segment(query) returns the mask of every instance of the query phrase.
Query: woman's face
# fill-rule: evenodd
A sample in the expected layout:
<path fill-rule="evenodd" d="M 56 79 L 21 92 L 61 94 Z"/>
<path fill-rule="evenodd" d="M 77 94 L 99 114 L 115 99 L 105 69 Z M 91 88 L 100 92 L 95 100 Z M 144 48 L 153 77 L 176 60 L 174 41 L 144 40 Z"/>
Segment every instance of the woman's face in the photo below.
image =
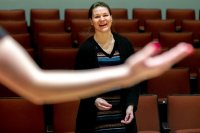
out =
<path fill-rule="evenodd" d="M 95 32 L 107 32 L 111 30 L 112 20 L 112 16 L 110 15 L 109 11 L 106 7 L 102 7 L 100 6 L 95 8 L 94 7 L 91 21 L 91 24 L 94 26 Z"/>

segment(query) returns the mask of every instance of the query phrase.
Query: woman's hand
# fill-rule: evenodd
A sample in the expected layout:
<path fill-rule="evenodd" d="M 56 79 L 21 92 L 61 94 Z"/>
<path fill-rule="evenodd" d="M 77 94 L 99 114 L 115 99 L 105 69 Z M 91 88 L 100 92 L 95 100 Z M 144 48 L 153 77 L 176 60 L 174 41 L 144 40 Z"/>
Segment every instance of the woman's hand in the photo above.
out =
<path fill-rule="evenodd" d="M 112 104 L 110 104 L 105 100 L 101 98 L 97 98 L 95 101 L 95 106 L 100 110 L 108 110 L 112 108 Z"/>
<path fill-rule="evenodd" d="M 127 124 L 131 123 L 131 121 L 132 121 L 134 117 L 133 110 L 133 106 L 131 105 L 129 105 L 126 110 L 126 115 L 124 119 L 120 121 L 122 122 L 120 123 Z"/>

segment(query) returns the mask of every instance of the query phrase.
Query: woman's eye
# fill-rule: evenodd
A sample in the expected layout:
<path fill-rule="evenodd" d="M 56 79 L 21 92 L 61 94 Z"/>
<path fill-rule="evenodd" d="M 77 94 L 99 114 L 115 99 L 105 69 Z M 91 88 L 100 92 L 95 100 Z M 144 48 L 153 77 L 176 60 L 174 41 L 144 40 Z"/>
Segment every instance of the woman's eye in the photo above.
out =
<path fill-rule="evenodd" d="M 96 16 L 93 18 L 100 18 L 100 16 Z"/>

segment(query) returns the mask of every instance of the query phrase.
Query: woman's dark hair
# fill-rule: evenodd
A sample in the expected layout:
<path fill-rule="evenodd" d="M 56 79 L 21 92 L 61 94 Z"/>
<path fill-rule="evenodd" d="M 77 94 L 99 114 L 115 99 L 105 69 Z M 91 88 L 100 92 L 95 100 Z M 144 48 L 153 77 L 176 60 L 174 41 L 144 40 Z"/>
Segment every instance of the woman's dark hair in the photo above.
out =
<path fill-rule="evenodd" d="M 93 9 L 100 6 L 100 7 L 104 7 L 107 8 L 110 14 L 111 15 L 112 15 L 110 7 L 105 3 L 103 2 L 97 2 L 93 4 L 92 4 L 89 10 L 88 14 L 88 18 L 92 19 L 92 17 Z"/>

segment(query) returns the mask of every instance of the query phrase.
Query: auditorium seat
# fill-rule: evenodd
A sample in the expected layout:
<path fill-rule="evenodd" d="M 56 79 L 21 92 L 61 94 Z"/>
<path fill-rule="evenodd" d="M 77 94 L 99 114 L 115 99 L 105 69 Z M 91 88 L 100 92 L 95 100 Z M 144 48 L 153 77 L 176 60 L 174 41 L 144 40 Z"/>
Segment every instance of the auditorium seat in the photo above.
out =
<path fill-rule="evenodd" d="M 25 21 L 26 20 L 25 15 L 25 10 L 23 9 L 3 9 L 5 10 L 1 9 L 0 12 L 0 21 L 12 21 L 10 20 L 15 21 Z"/>
<path fill-rule="evenodd" d="M 193 39 L 194 43 L 198 45 L 199 48 L 200 46 L 200 42 L 199 38 L 200 32 L 200 20 L 183 20 L 182 23 L 182 32 L 192 32 L 193 34 Z"/>
<path fill-rule="evenodd" d="M 47 9 L 43 8 L 39 9 L 40 8 L 33 8 L 35 9 L 31 9 L 30 12 L 30 23 L 32 27 L 33 22 L 36 20 L 59 20 L 60 18 L 60 13 L 59 9 Z"/>
<path fill-rule="evenodd" d="M 155 78 L 149 79 L 147 82 L 147 93 L 150 94 L 157 94 L 158 96 L 159 103 L 166 103 L 167 101 L 167 96 L 173 94 L 190 94 L 190 82 L 189 73 L 189 69 L 185 68 L 174 68 L 169 70 L 162 75 Z"/>
<path fill-rule="evenodd" d="M 41 61 L 41 67 L 44 69 L 65 69 L 63 70 L 67 69 L 72 70 L 74 69 L 75 61 L 76 56 L 78 49 L 74 48 L 47 48 L 43 49 L 43 51 L 41 57 L 40 55 Z"/>
<path fill-rule="evenodd" d="M 128 10 L 125 8 L 111 8 L 112 16 L 114 20 L 119 19 L 128 19 Z"/>
<path fill-rule="evenodd" d="M 15 21 L 12 20 L 8 21 L 0 21 L 0 25 L 10 34 L 17 34 L 28 33 L 27 22 L 23 20 L 21 21 Z"/>
<path fill-rule="evenodd" d="M 11 35 L 15 41 L 17 41 L 19 44 L 20 45 L 25 48 L 25 49 L 35 62 L 36 60 L 35 49 L 33 48 L 30 41 L 31 41 L 28 33 L 23 33 L 25 34 L 21 33 L 23 34 L 13 34 Z"/>
<path fill-rule="evenodd" d="M 188 68 L 190 72 L 190 79 L 195 79 L 197 78 L 197 74 L 198 70 L 200 67 L 200 49 L 195 49 L 194 52 L 182 60 L 180 61 L 176 64 L 175 63 L 175 67 L 180 68 Z"/>
<path fill-rule="evenodd" d="M 77 43 L 78 41 L 77 46 L 77 47 L 81 47 L 79 46 L 87 39 L 92 36 L 93 36 L 93 33 L 84 32 L 80 32 L 79 34 L 78 32 L 78 38 Z"/>
<path fill-rule="evenodd" d="M 138 28 L 142 31 L 146 30 L 145 29 L 144 24 L 146 20 L 151 19 L 160 19 L 158 20 L 162 19 L 161 9 L 151 8 L 133 8 L 132 11 L 132 19 L 138 19 L 139 21 L 139 27 L 141 28 Z"/>
<path fill-rule="evenodd" d="M 138 108 L 136 112 L 136 120 L 138 129 L 138 133 L 160 133 L 160 125 L 159 114 L 158 103 L 158 99 L 157 95 L 140 95 L 139 98 Z"/>
<path fill-rule="evenodd" d="M 20 45 L 24 47 L 25 49 L 34 60 L 35 58 L 35 50 L 32 46 L 30 35 L 29 33 L 24 33 L 20 34 L 13 34 L 11 35 L 15 41 L 17 41 Z"/>
<path fill-rule="evenodd" d="M 171 128 L 170 133 L 199 133 L 200 129 L 200 103 L 200 95 L 171 95 L 169 96 L 168 97 L 168 128 Z"/>
<path fill-rule="evenodd" d="M 175 32 L 175 21 L 173 20 L 146 20 L 145 23 L 145 32 L 152 32 L 153 38 L 154 39 L 158 39 L 160 31 L 161 32 Z"/>
<path fill-rule="evenodd" d="M 113 19 L 112 30 L 116 32 L 121 33 L 126 32 L 124 33 L 129 32 L 138 32 L 139 28 L 138 24 L 138 20 L 123 19 L 119 19 L 117 20 L 118 19 L 114 20 Z"/>
<path fill-rule="evenodd" d="M 64 22 L 64 20 L 37 20 L 34 22 L 34 26 L 33 29 L 34 27 L 34 32 L 37 32 L 35 33 L 40 32 L 55 33 L 60 33 L 65 32 L 65 28 L 63 27 L 65 27 Z"/>
<path fill-rule="evenodd" d="M 72 40 L 74 44 L 78 44 L 78 33 L 85 32 L 89 34 L 94 33 L 94 29 L 92 28 L 91 23 L 88 18 L 87 20 L 85 19 L 73 19 L 71 22 L 71 26 Z"/>
<path fill-rule="evenodd" d="M 38 37 L 40 33 L 65 33 L 65 27 L 64 20 L 38 20 L 34 21 L 34 27 L 32 27 L 32 28 L 34 32 L 32 34 L 33 39 L 35 47 L 37 48 L 38 42 Z"/>
<path fill-rule="evenodd" d="M 67 27 L 65 27 L 68 32 L 72 31 L 71 30 L 71 21 L 74 19 L 87 19 L 88 21 L 88 9 L 79 8 L 77 9 L 71 9 L 67 8 L 69 9 L 65 9 L 64 14 L 65 26 Z"/>
<path fill-rule="evenodd" d="M 35 28 L 34 23 L 36 20 L 60 20 L 60 13 L 59 9 L 49 8 L 50 9 L 40 8 L 41 9 L 37 8 L 32 8 L 34 9 L 30 9 L 30 32 L 33 36 L 35 31 L 34 30 L 34 26 Z M 31 39 L 34 41 L 34 38 Z"/>
<path fill-rule="evenodd" d="M 13 38 L 14 39 L 22 46 L 23 46 L 32 57 L 35 58 L 34 52 L 34 48 L 33 50 L 30 38 L 30 35 L 28 31 L 27 24 L 27 22 L 23 20 L 16 21 L 12 20 L 7 20 L 9 21 L 0 21 L 0 24 Z"/>
<path fill-rule="evenodd" d="M 72 48 L 72 45 L 71 34 L 66 32 L 67 33 L 40 33 L 38 36 L 38 48 L 37 50 L 39 51 L 37 51 L 39 55 L 40 56 L 41 56 L 44 49 L 49 48 Z"/>
<path fill-rule="evenodd" d="M 0 132 L 3 133 L 46 133 L 43 110 L 43 106 L 39 105 L 36 105 L 24 99 L 20 98 L 0 98 L 0 119 L 1 117 L 0 124 Z"/>
<path fill-rule="evenodd" d="M 79 100 L 75 100 L 77 101 L 63 102 L 65 103 L 55 104 L 53 106 L 53 123 L 54 133 L 73 133 L 75 132 L 75 128 L 76 118 L 78 110 L 79 104 Z"/>
<path fill-rule="evenodd" d="M 176 31 L 181 31 L 181 25 L 183 20 L 195 20 L 195 10 L 193 9 L 181 9 L 170 8 L 166 9 L 166 19 L 171 19 L 175 20 L 176 27 Z"/>
<path fill-rule="evenodd" d="M 70 33 L 65 33 L 66 32 L 62 33 L 40 33 L 38 37 L 38 39 L 39 47 L 44 48 L 50 48 L 48 47 L 55 48 L 72 48 L 72 44 L 71 35 Z"/>
<path fill-rule="evenodd" d="M 174 33 L 170 32 L 160 32 L 159 35 L 159 41 L 162 47 L 162 48 L 167 49 L 169 49 L 177 45 L 178 43 L 183 42 L 189 43 L 193 45 L 193 36 L 192 32 L 172 32 Z"/>
<path fill-rule="evenodd" d="M 24 33 L 20 34 L 12 34 L 11 36 L 21 45 L 25 48 L 31 48 L 32 46 L 31 45 L 30 34 L 28 33 Z"/>
<path fill-rule="evenodd" d="M 137 51 L 144 47 L 145 45 L 152 41 L 152 33 L 146 33 L 148 32 L 144 33 L 135 32 L 133 33 L 120 33 L 120 34 L 128 39 L 129 39 L 129 40 L 131 43 L 135 51 Z"/>

